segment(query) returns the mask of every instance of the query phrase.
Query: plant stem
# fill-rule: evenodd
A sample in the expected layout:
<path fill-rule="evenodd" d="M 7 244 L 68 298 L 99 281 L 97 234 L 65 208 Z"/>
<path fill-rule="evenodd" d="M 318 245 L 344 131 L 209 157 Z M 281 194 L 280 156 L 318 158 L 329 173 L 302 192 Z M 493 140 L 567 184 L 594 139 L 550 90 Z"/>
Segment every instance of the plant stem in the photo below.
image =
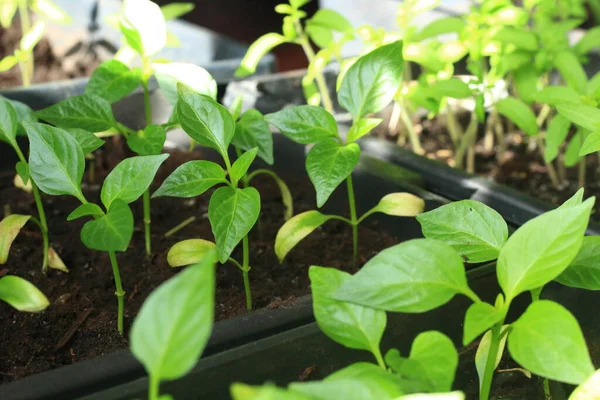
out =
<path fill-rule="evenodd" d="M 478 124 L 477 122 L 477 118 L 474 112 L 471 114 L 471 118 L 465 134 L 462 139 L 460 145 L 455 154 L 455 166 L 458 168 L 464 168 L 464 158 L 465 154 L 469 148 L 473 145 L 476 139 L 477 129 Z"/>
<path fill-rule="evenodd" d="M 387 370 L 387 367 L 385 363 L 379 347 L 373 347 L 372 349 L 372 353 L 374 356 L 378 364 L 382 369 Z"/>
<path fill-rule="evenodd" d="M 124 303 L 124 297 L 125 293 L 123 290 L 120 276 L 119 267 L 117 261 L 116 255 L 114 251 L 108 251 L 109 255 L 114 277 L 116 289 L 115 295 L 117 296 L 118 304 L 118 331 L 120 335 L 123 335 Z"/>
<path fill-rule="evenodd" d="M 358 222 L 356 210 L 355 197 L 352 178 L 352 175 L 349 175 L 346 179 L 349 205 L 350 211 L 350 219 L 352 228 L 353 242 L 353 259 L 356 264 L 358 257 Z"/>
<path fill-rule="evenodd" d="M 418 137 L 415 131 L 410 117 L 407 110 L 407 107 L 402 102 L 401 106 L 400 117 L 405 126 L 407 132 L 414 152 L 418 154 L 425 154 L 424 150 L 422 147 Z"/>
<path fill-rule="evenodd" d="M 34 73 L 33 50 L 25 62 L 19 62 L 19 65 L 21 73 L 23 86 L 29 86 Z M 26 0 L 18 0 L 19 19 L 20 18 L 22 37 L 30 30 L 31 26 Z"/>
<path fill-rule="evenodd" d="M 252 310 L 252 297 L 250 284 L 249 277 L 249 272 L 250 268 L 249 263 L 249 240 L 247 234 L 243 239 L 243 263 L 242 268 L 244 285 L 246 297 L 246 304 L 248 310 Z"/>
<path fill-rule="evenodd" d="M 455 115 L 451 105 L 448 103 L 447 110 L 447 119 L 448 123 L 447 124 L 449 133 L 454 146 L 455 150 L 460 146 L 460 142 L 462 137 L 464 133 Z"/>
<path fill-rule="evenodd" d="M 406 135 L 404 131 L 399 128 L 400 123 L 400 119 L 401 107 L 398 101 L 393 101 L 393 107 L 392 112 L 388 126 L 388 130 L 390 135 L 398 135 L 397 142 L 398 145 L 404 145 L 406 141 Z"/>
<path fill-rule="evenodd" d="M 143 194 L 143 206 L 145 238 L 145 242 L 146 252 L 147 256 L 150 256 L 152 252 L 151 243 L 151 221 L 150 188 L 148 188 Z M 148 84 L 148 80 L 146 77 L 142 82 L 143 89 L 144 95 L 144 104 L 146 120 L 146 125 L 148 126 L 152 124 L 152 111 L 150 102 L 150 98 Z"/>
<path fill-rule="evenodd" d="M 334 110 L 333 105 L 327 86 L 323 73 L 321 71 L 316 74 L 315 78 L 317 83 L 323 104 L 324 107 L 329 113 L 333 114 Z M 309 64 L 312 63 L 315 57 L 315 54 L 311 46 L 308 38 L 303 29 L 301 24 L 299 20 L 296 20 L 295 23 L 296 31 L 298 36 L 298 40 L 309 62 Z"/>
<path fill-rule="evenodd" d="M 503 322 L 502 323 L 498 323 L 492 327 L 492 336 L 486 362 L 484 376 L 481 384 L 480 395 L 479 400 L 489 400 L 489 397 L 491 389 L 491 385 L 496 362 L 497 355 L 501 339 L 501 330 Z"/>
<path fill-rule="evenodd" d="M 156 374 L 150 374 L 149 380 L 148 399 L 149 400 L 158 400 L 159 396 L 160 380 L 154 375 Z"/>
<path fill-rule="evenodd" d="M 586 179 L 586 156 L 582 156 L 579 161 L 578 170 L 578 186 L 579 188 L 583 188 L 585 187 Z M 580 137 L 581 144 L 579 145 L 583 145 L 583 134 L 581 134 Z"/>
<path fill-rule="evenodd" d="M 196 216 L 191 216 L 180 223 L 170 230 L 164 234 L 164 237 L 167 238 L 171 236 L 187 226 L 192 223 L 196 220 Z"/>
<path fill-rule="evenodd" d="M 536 137 L 537 144 L 547 169 L 548 174 L 551 180 L 553 186 L 558 189 L 560 186 L 560 181 L 553 163 L 551 161 L 547 163 L 544 156 L 545 152 L 545 144 L 543 138 L 540 136 Z"/>

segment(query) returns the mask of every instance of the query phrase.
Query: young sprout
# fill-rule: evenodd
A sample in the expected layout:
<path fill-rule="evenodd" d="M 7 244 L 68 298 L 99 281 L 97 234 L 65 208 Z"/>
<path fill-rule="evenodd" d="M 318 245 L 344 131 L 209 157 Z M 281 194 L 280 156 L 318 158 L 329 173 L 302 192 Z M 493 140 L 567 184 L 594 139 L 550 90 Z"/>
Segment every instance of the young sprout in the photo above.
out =
<path fill-rule="evenodd" d="M 128 204 L 138 199 L 150 185 L 159 167 L 169 155 L 138 156 L 125 159 L 114 168 L 103 183 L 101 194 L 103 209 L 98 205 L 87 201 L 80 187 L 85 165 L 84 152 L 78 139 L 64 130 L 39 123 L 27 122 L 23 124 L 30 141 L 30 151 L 29 162 L 31 176 L 43 192 L 50 195 L 69 195 L 78 199 L 82 204 L 67 217 L 68 221 L 87 216 L 95 218 L 86 223 L 81 231 L 81 240 L 89 249 L 108 252 L 114 275 L 118 305 L 118 332 L 123 334 L 124 294 L 116 255 L 117 251 L 123 252 L 127 250 L 133 234 L 134 225 L 132 212 Z"/>
<path fill-rule="evenodd" d="M 358 225 L 371 214 L 378 212 L 399 216 L 411 216 L 423 211 L 424 202 L 415 196 L 405 193 L 396 193 L 390 194 L 381 199 L 380 203 L 359 218 L 356 209 L 353 183 L 351 175 L 360 158 L 360 147 L 355 142 L 383 120 L 366 116 L 379 111 L 389 104 L 400 86 L 403 64 L 401 42 L 396 42 L 377 49 L 357 60 L 346 73 L 338 94 L 339 103 L 353 115 L 354 121 L 345 139 L 339 134 L 337 124 L 333 116 L 322 108 L 310 105 L 291 107 L 266 116 L 267 121 L 279 129 L 284 135 L 301 144 L 315 144 L 308 153 L 306 160 L 306 170 L 316 190 L 318 207 L 323 206 L 332 193 L 342 182 L 346 181 L 350 211 L 350 219 L 336 215 L 325 215 L 315 210 L 302 213 L 292 218 L 282 226 L 277 235 L 275 249 L 278 258 L 282 261 L 290 250 L 305 237 L 328 220 L 336 219 L 347 223 L 352 227 L 354 259 L 358 257 Z"/>
<path fill-rule="evenodd" d="M 31 26 L 29 14 L 30 10 L 37 16 L 62 24 L 67 24 L 71 22 L 71 17 L 63 10 L 50 0 L 38 0 L 34 1 L 24 0 L 2 0 L 2 4 L 0 8 L 0 25 L 5 29 L 9 28 L 12 23 L 14 16 L 18 11 L 22 33 L 22 37 L 19 46 L 12 55 L 5 56 L 0 62 L 0 72 L 4 72 L 13 68 L 14 66 L 19 65 L 23 86 L 29 86 L 34 75 L 34 67 L 33 52 L 34 48 L 43 36 L 45 29 L 45 23 L 40 20 Z"/>
<path fill-rule="evenodd" d="M 40 312 L 46 309 L 50 303 L 44 294 L 35 286 L 26 280 L 16 276 L 8 275 L 0 278 L 0 300 L 5 302 L 19 311 L 34 313 Z"/>

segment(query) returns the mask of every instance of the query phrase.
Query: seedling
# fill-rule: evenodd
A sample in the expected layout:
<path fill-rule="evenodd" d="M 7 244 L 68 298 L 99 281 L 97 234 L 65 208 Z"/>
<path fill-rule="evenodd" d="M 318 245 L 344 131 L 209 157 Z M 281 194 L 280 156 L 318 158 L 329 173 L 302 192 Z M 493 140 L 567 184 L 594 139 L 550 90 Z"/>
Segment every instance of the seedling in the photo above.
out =
<path fill-rule="evenodd" d="M 126 251 L 131 240 L 134 228 L 132 212 L 128 204 L 138 199 L 150 185 L 159 167 L 169 155 L 138 156 L 125 159 L 114 168 L 104 181 L 101 193 L 101 200 L 104 210 L 98 205 L 87 201 L 82 191 L 81 186 L 85 163 L 84 152 L 77 138 L 70 135 L 67 131 L 44 124 L 27 122 L 23 124 L 30 141 L 30 149 L 29 164 L 31 177 L 43 192 L 50 195 L 69 195 L 78 199 L 82 204 L 67 217 L 68 221 L 87 216 L 95 218 L 85 224 L 81 231 L 81 240 L 89 249 L 108 252 L 112 266 L 118 303 L 118 332 L 123 334 L 124 296 L 116 253 Z"/>
<path fill-rule="evenodd" d="M 11 55 L 5 56 L 0 62 L 0 72 L 4 72 L 9 70 L 18 65 L 20 69 L 23 86 L 29 86 L 34 74 L 34 67 L 33 52 L 34 48 L 43 36 L 45 29 L 45 23 L 41 20 L 32 25 L 30 21 L 29 12 L 31 11 L 37 16 L 62 24 L 67 24 L 71 22 L 71 17 L 64 11 L 50 0 L 3 0 L 0 9 L 0 25 L 5 29 L 11 26 L 15 14 L 18 12 L 20 20 L 22 35 L 19 48 Z"/>
<path fill-rule="evenodd" d="M 453 203 L 417 216 L 426 239 L 412 240 L 385 250 L 371 260 L 357 273 L 346 281 L 333 294 L 333 298 L 376 309 L 397 312 L 420 313 L 439 307 L 459 293 L 474 301 L 465 314 L 463 344 L 467 345 L 484 332 L 476 357 L 476 364 L 480 380 L 480 400 L 489 399 L 492 376 L 499 363 L 506 344 L 512 357 L 522 368 L 545 378 L 573 384 L 581 384 L 594 370 L 579 324 L 570 312 L 556 302 L 538 299 L 544 285 L 555 279 L 566 285 L 585 288 L 595 285 L 584 275 L 597 273 L 583 260 L 599 256 L 587 241 L 597 242 L 595 238 L 583 238 L 595 199 L 583 200 L 581 191 L 557 209 L 546 213 L 526 223 L 509 238 L 507 225 L 496 212 L 481 203 L 469 200 Z M 484 262 L 496 259 L 498 281 L 503 292 L 499 294 L 494 304 L 484 302 L 468 287 L 463 261 Z M 506 324 L 506 316 L 515 297 L 529 290 L 534 301 L 514 323 Z"/>
<path fill-rule="evenodd" d="M 19 311 L 35 313 L 45 310 L 50 304 L 45 295 L 36 287 L 25 279 L 16 276 L 8 275 L 0 278 L 0 299 L 13 307 Z"/>
<path fill-rule="evenodd" d="M 354 121 L 345 139 L 339 134 L 337 124 L 333 116 L 323 108 L 307 105 L 287 108 L 266 116 L 266 120 L 280 130 L 284 135 L 301 144 L 314 144 L 306 157 L 306 170 L 316 190 L 318 207 L 323 206 L 335 189 L 345 180 L 347 185 L 350 219 L 336 215 L 325 215 L 315 210 L 298 214 L 283 225 L 276 236 L 275 251 L 281 262 L 290 250 L 305 237 L 328 220 L 341 220 L 352 226 L 354 259 L 358 254 L 358 225 L 371 214 L 378 212 L 399 216 L 414 216 L 423 210 L 424 202 L 412 195 L 405 193 L 395 193 L 387 195 L 374 207 L 359 218 L 356 211 L 353 183 L 351 174 L 360 159 L 360 149 L 356 141 L 380 123 L 382 119 L 365 117 L 369 114 L 379 111 L 389 104 L 400 86 L 403 64 L 401 42 L 396 42 L 382 47 L 362 57 L 348 70 L 342 83 L 338 96 L 339 103 L 353 115 Z"/>

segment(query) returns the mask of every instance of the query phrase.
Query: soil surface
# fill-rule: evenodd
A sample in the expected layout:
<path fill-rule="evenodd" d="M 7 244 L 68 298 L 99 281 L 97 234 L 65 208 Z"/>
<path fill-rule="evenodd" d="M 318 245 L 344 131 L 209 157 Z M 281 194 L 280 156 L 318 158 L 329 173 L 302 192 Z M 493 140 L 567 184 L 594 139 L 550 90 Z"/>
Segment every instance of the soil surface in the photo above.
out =
<path fill-rule="evenodd" d="M 27 223 L 13 244 L 8 262 L 0 267 L 0 276 L 11 274 L 26 278 L 38 287 L 50 300 L 51 306 L 40 314 L 21 313 L 0 302 L 0 383 L 19 379 L 25 376 L 98 356 L 128 346 L 127 333 L 122 337 L 116 332 L 117 305 L 111 267 L 107 253 L 88 250 L 80 241 L 79 235 L 86 218 L 67 223 L 66 216 L 79 205 L 73 198 L 44 196 L 43 200 L 49 224 L 52 244 L 70 270 L 69 274 L 50 269 L 45 277 L 41 271 L 41 236 L 35 225 Z M 283 206 L 278 188 L 270 177 L 259 175 L 252 182 L 261 194 L 262 206 L 260 222 L 250 234 L 250 277 L 255 308 L 282 307 L 295 298 L 309 293 L 308 269 L 310 265 L 324 265 L 355 273 L 352 258 L 352 241 L 350 227 L 338 222 L 328 222 L 301 242 L 280 265 L 274 253 L 273 244 L 278 229 L 283 223 Z M 136 227 L 129 251 L 117 255 L 125 292 L 125 325 L 127 331 L 146 297 L 159 285 L 178 272 L 168 266 L 166 259 L 169 248 L 178 241 L 191 238 L 213 239 L 207 215 L 210 193 L 191 199 L 159 198 L 152 200 L 152 231 L 153 255 L 148 259 L 145 254 L 141 200 L 132 204 Z M 218 265 L 216 300 L 216 319 L 220 320 L 247 312 L 241 272 L 233 264 Z M 32 197 L 13 186 L 13 171 L 2 171 L 0 177 L 0 197 L 2 205 L 9 205 L 12 213 L 37 215 Z M 361 264 L 381 250 L 396 244 L 397 240 L 378 229 L 375 224 L 364 224 L 360 229 Z M 293 193 L 295 213 L 316 208 L 314 188 L 306 176 L 283 176 Z M 189 160 L 207 158 L 197 151 L 193 153 L 173 153 L 162 166 L 153 186 L 153 191 L 178 166 Z M 97 155 L 96 177 L 99 182 L 125 153 L 114 148 Z M 167 239 L 163 234 L 190 216 L 196 216 L 196 221 Z M 84 191 L 87 200 L 99 202 L 100 184 L 87 184 Z M 240 251 L 236 250 L 232 256 L 241 261 Z"/>
<path fill-rule="evenodd" d="M 46 38 L 42 38 L 34 50 L 34 75 L 31 83 L 38 83 L 55 81 L 76 78 L 90 75 L 100 62 L 97 58 L 88 54 L 72 55 L 78 60 L 72 60 L 69 68 L 64 67 L 62 60 L 54 54 L 49 42 Z M 14 50 L 18 48 L 22 35 L 19 19 L 15 17 L 11 26 L 6 29 L 0 27 L 0 60 L 6 56 L 13 54 Z M 18 64 L 10 70 L 0 73 L 0 89 L 19 86 L 23 85 L 20 70 Z"/>

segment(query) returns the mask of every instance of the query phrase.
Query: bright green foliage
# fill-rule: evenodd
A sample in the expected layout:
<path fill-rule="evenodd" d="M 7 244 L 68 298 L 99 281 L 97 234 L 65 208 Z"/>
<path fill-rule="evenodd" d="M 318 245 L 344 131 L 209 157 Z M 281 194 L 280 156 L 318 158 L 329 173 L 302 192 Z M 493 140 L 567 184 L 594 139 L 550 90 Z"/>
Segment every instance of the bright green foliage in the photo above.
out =
<path fill-rule="evenodd" d="M 246 174 L 250 166 L 254 160 L 257 154 L 258 148 L 254 148 L 242 154 L 233 164 L 230 171 L 230 175 L 232 180 L 237 182 L 241 180 Z"/>
<path fill-rule="evenodd" d="M 185 266 L 201 262 L 208 256 L 215 252 L 216 246 L 214 243 L 203 239 L 189 239 L 179 242 L 172 246 L 167 255 L 167 261 L 171 267 L 178 267 Z"/>
<path fill-rule="evenodd" d="M 16 276 L 8 275 L 0 278 L 0 300 L 5 302 L 19 311 L 35 313 L 45 310 L 50 304 L 48 300 L 44 294 L 32 284 L 26 280 Z"/>
<path fill-rule="evenodd" d="M 272 134 L 266 121 L 264 116 L 257 110 L 252 109 L 245 112 L 237 122 L 234 136 L 231 143 L 238 148 L 247 151 L 256 148 L 258 149 L 257 156 L 264 160 L 267 164 L 272 165 L 274 161 L 273 158 L 273 141 Z"/>
<path fill-rule="evenodd" d="M 86 130 L 92 132 L 99 132 L 104 131 L 116 126 L 116 122 L 112 113 L 110 103 L 101 97 L 90 94 L 71 97 L 37 112 L 37 117 L 61 128 L 77 128 Z"/>
<path fill-rule="evenodd" d="M 311 106 L 297 106 L 283 109 L 275 113 L 266 115 L 265 120 L 276 127 L 285 135 L 296 142 L 303 144 L 315 143 L 326 138 L 334 138 L 338 136 L 338 129 L 337 124 L 333 116 L 321 107 Z"/>
<path fill-rule="evenodd" d="M 106 214 L 93 220 L 87 222 L 81 230 L 81 240 L 90 249 L 101 251 L 126 251 L 133 235 L 133 215 L 130 208 L 125 201 L 116 198 L 110 205 Z"/>
<path fill-rule="evenodd" d="M 215 163 L 203 159 L 198 161 L 190 161 L 185 163 L 180 166 L 166 179 L 158 190 L 154 193 L 152 197 L 156 197 L 165 196 L 186 198 L 199 196 L 207 190 L 216 185 L 227 182 L 225 172 L 222 167 Z"/>
<path fill-rule="evenodd" d="M 92 133 L 82 129 L 74 128 L 68 128 L 63 130 L 71 135 L 77 142 L 85 155 L 92 153 L 103 145 L 104 141 Z"/>
<path fill-rule="evenodd" d="M 127 143 L 130 149 L 140 156 L 158 155 L 162 152 L 166 139 L 167 133 L 163 127 L 156 125 L 148 125 L 143 131 L 139 131 L 137 135 L 131 135 L 127 136 Z"/>
<path fill-rule="evenodd" d="M 483 302 L 479 302 L 477 303 L 473 303 L 467 310 L 465 316 L 463 340 L 463 345 L 467 345 L 473 341 L 477 337 L 488 330 L 495 324 L 502 319 L 502 313 L 490 304 Z"/>
<path fill-rule="evenodd" d="M 520 100 L 513 97 L 507 97 L 496 104 L 497 111 L 511 120 L 528 135 L 535 135 L 538 133 L 538 129 L 535 116 L 528 106 Z"/>
<path fill-rule="evenodd" d="M 311 210 L 297 215 L 288 220 L 278 231 L 275 243 L 275 252 L 281 263 L 286 255 L 303 239 L 320 226 L 333 217 L 331 216 L 325 215 L 315 210 Z"/>
<path fill-rule="evenodd" d="M 67 222 L 73 220 L 86 216 L 102 217 L 105 213 L 98 205 L 91 203 L 84 203 L 71 212 L 67 218 Z"/>
<path fill-rule="evenodd" d="M 110 103 L 114 103 L 132 92 L 141 84 L 141 71 L 137 70 L 132 70 L 125 64 L 117 60 L 108 60 L 99 65 L 93 73 L 85 89 L 85 94 L 90 95 L 95 95 L 104 99 Z"/>
<path fill-rule="evenodd" d="M 594 236 L 589 237 L 584 237 L 579 251 L 573 260 L 563 273 L 555 279 L 562 284 L 572 287 L 590 290 L 600 290 L 600 237 Z"/>

